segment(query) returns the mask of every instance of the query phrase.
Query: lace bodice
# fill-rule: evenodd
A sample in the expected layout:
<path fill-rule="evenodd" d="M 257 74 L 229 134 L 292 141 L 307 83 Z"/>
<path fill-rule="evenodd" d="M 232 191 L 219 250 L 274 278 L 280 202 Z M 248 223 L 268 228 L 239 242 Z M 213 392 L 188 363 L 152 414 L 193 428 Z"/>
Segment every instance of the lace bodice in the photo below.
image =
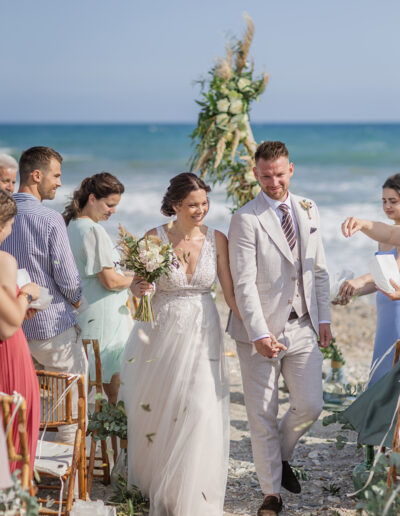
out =
<path fill-rule="evenodd" d="M 168 276 L 162 276 L 157 283 L 157 292 L 169 293 L 170 292 L 178 293 L 177 291 L 185 295 L 209 292 L 216 278 L 217 268 L 215 237 L 214 229 L 208 228 L 204 242 L 198 260 L 195 270 L 190 281 L 185 273 L 184 269 L 180 266 L 171 270 Z M 157 228 L 158 236 L 165 242 L 169 241 L 168 237 L 162 225 Z"/>

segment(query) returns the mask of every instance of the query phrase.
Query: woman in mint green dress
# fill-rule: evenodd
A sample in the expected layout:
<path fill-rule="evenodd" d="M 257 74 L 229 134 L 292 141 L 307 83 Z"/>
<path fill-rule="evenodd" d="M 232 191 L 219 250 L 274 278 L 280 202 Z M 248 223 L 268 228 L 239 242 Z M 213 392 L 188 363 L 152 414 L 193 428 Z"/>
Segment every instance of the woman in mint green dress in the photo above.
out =
<path fill-rule="evenodd" d="M 66 224 L 71 247 L 82 281 L 82 292 L 88 303 L 88 308 L 78 316 L 78 322 L 82 330 L 82 339 L 98 339 L 100 346 L 103 387 L 110 402 L 117 402 L 120 379 L 119 377 L 121 356 L 133 325 L 133 321 L 128 306 L 128 289 L 132 286 L 133 276 L 124 275 L 118 265 L 120 256 L 108 234 L 99 222 L 106 220 L 114 213 L 125 188 L 116 177 L 106 172 L 93 175 L 83 180 L 80 186 L 74 193 L 71 202 L 66 206 L 63 214 Z M 144 282 L 134 286 L 133 291 L 135 295 L 142 295 Z M 91 378 L 95 376 L 94 360 L 89 360 Z"/>

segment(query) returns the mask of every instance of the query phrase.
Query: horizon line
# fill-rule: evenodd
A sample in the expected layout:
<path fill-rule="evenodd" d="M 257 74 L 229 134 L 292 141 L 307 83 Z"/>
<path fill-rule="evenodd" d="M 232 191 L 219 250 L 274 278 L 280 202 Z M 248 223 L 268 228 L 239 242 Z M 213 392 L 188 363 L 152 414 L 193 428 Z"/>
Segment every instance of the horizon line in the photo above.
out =
<path fill-rule="evenodd" d="M 197 121 L 110 121 L 84 121 L 80 120 L 74 121 L 69 120 L 49 121 L 42 120 L 38 121 L 0 121 L 0 126 L 3 125 L 196 125 Z M 398 120 L 310 120 L 302 121 L 298 120 L 286 121 L 271 120 L 267 121 L 252 121 L 251 125 L 396 125 L 400 124 L 400 119 Z"/>

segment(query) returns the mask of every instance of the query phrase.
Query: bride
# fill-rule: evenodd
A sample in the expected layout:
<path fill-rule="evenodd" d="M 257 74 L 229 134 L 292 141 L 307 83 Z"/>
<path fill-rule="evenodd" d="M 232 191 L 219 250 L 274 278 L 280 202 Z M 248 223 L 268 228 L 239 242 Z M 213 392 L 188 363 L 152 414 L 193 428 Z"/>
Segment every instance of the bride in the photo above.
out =
<path fill-rule="evenodd" d="M 217 274 L 227 303 L 240 318 L 235 301 L 229 266 L 227 240 L 221 232 L 206 227 L 203 223 L 209 208 L 207 194 L 211 188 L 193 173 L 183 173 L 172 178 L 162 203 L 161 212 L 168 216 L 176 215 L 176 220 L 147 233 L 171 242 L 180 266 L 158 280 L 153 300 L 156 323 L 153 329 L 150 323 L 136 323 L 127 344 L 122 361 L 121 376 L 121 395 L 128 415 L 128 483 L 137 485 L 150 499 L 150 516 L 222 516 L 227 475 L 229 443 L 229 386 L 223 352 L 223 338 L 219 317 L 210 291 Z"/>

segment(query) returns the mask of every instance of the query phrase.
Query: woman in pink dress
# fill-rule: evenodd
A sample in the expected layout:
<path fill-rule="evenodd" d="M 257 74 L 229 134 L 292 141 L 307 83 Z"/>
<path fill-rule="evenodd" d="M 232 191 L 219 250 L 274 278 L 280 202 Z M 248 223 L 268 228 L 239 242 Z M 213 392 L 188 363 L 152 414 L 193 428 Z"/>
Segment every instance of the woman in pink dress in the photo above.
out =
<path fill-rule="evenodd" d="M 33 471 L 40 420 L 40 399 L 38 383 L 31 356 L 25 336 L 21 327 L 23 320 L 34 315 L 34 310 L 28 310 L 29 303 L 39 297 L 39 287 L 33 283 L 27 284 L 20 290 L 17 286 L 17 264 L 14 258 L 9 254 L 0 250 L 0 391 L 7 394 L 20 393 L 26 401 L 27 409 L 27 428 L 31 467 Z M 13 221 L 17 211 L 14 199 L 5 192 L 0 189 L 0 245 L 11 232 Z M 19 450 L 19 438 L 17 428 L 17 419 L 12 428 L 17 450 Z M 13 471 L 21 466 L 16 463 L 11 463 L 9 468 Z"/>

